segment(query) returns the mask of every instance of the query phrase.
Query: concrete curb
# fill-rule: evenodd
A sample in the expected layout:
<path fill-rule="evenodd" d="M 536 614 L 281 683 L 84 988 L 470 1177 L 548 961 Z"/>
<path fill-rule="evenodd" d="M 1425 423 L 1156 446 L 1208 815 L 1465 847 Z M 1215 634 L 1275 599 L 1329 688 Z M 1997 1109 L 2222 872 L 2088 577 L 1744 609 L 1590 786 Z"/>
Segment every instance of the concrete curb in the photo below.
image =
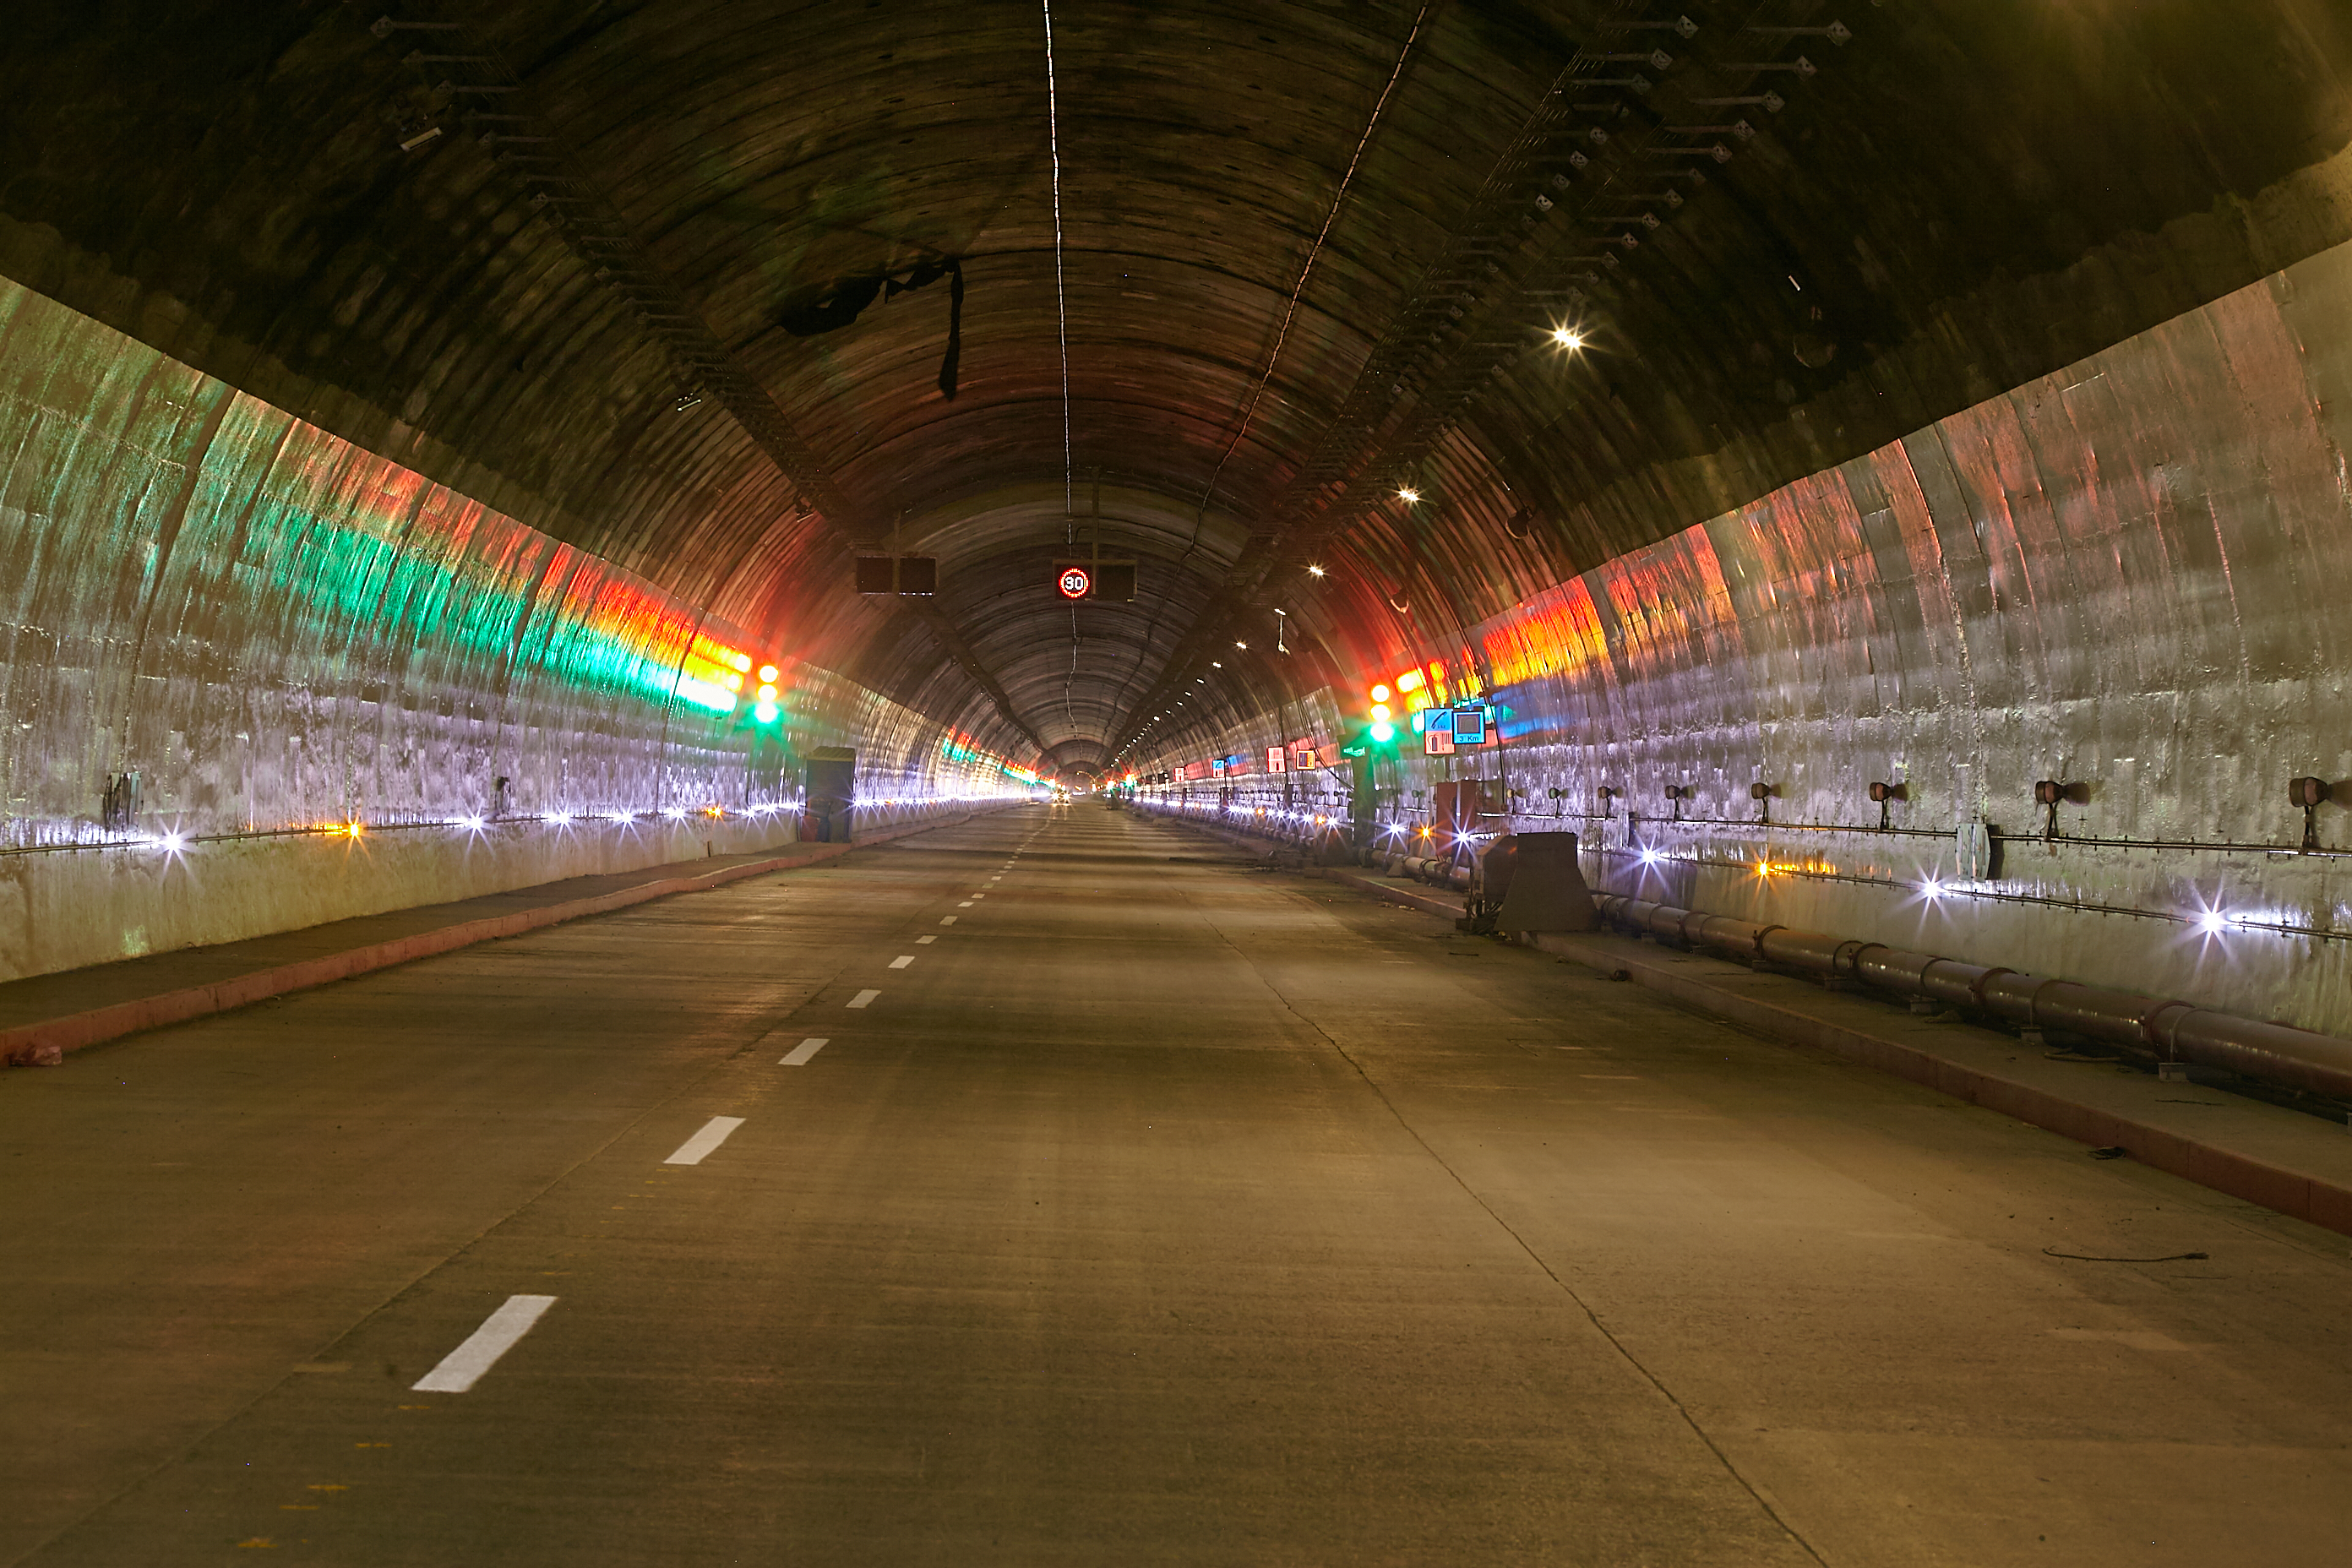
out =
<path fill-rule="evenodd" d="M 1344 868 L 1309 868 L 1309 874 L 1349 884 L 1393 901 L 1451 920 L 1461 919 L 1465 913 L 1464 900 L 1458 894 L 1451 899 L 1418 886 L 1403 887 L 1370 874 Z"/>
<path fill-rule="evenodd" d="M 1782 1041 L 1813 1047 L 2097 1148 L 2120 1146 L 2140 1163 L 2338 1233 L 2352 1236 L 2352 1183 L 2296 1170 L 2136 1119 L 2127 1113 L 2080 1103 L 2043 1088 L 1911 1045 L 1712 983 L 1705 973 L 1677 973 L 1646 958 L 1636 944 L 1620 938 L 1530 935 L 1521 943 L 1605 972 L 1622 970 L 1635 982 L 1686 1005 Z M 1327 867 L 1317 874 L 1437 914 L 1452 916 L 1458 909 L 1429 895 L 1403 889 L 1361 873 Z M 1725 962 L 1727 974 L 1748 973 Z"/>
<path fill-rule="evenodd" d="M 0 1066 L 57 1065 L 64 1054 L 144 1030 L 170 1026 L 394 965 L 666 897 L 707 890 L 746 878 L 810 865 L 920 831 L 970 822 L 977 812 L 960 816 L 908 825 L 851 843 L 796 846 L 756 861 L 735 864 L 704 875 L 666 878 L 601 894 L 454 924 L 298 962 L 257 970 L 219 982 L 165 992 L 0 1031 Z"/>

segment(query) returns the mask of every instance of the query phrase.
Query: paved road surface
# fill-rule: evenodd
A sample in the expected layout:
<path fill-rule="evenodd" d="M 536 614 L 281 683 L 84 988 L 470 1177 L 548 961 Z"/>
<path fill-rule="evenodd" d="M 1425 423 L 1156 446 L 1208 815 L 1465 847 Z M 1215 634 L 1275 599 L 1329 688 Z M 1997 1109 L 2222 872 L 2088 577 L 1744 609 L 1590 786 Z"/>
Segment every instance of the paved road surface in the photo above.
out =
<path fill-rule="evenodd" d="M 807 869 L 471 950 L 1 1078 L 0 1563 L 451 1564 L 2298 1564 L 2344 1562 L 2352 1532 L 2352 1262 L 2344 1241 L 1888 1079 L 1742 1036 L 1549 958 L 1452 935 L 1441 921 L 1243 864 L 1203 841 L 1088 805 L 1014 810 Z"/>

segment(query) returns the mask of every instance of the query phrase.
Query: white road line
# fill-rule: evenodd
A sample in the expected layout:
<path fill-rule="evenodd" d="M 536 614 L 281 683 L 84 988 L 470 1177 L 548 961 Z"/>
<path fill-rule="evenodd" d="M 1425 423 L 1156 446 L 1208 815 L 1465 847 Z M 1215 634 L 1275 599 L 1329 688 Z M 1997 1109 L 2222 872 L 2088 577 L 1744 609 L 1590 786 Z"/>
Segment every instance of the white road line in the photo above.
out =
<path fill-rule="evenodd" d="M 829 1041 L 829 1037 L 809 1037 L 803 1039 L 793 1051 L 780 1060 L 779 1065 L 805 1066 Z"/>
<path fill-rule="evenodd" d="M 467 1391 L 523 1336 L 558 1299 L 551 1295 L 511 1295 L 482 1325 L 423 1378 L 411 1385 L 412 1391 L 459 1393 Z"/>
<path fill-rule="evenodd" d="M 959 917 L 952 915 L 942 917 L 940 923 L 943 925 L 952 925 L 957 922 Z"/>
<path fill-rule="evenodd" d="M 860 991 L 845 1005 L 848 1009 L 862 1009 L 867 1007 L 881 994 L 877 989 L 865 989 Z"/>
<path fill-rule="evenodd" d="M 967 900 L 959 903 L 957 907 L 961 909 L 966 909 L 973 907 L 973 902 Z M 955 917 L 948 917 L 952 920 Z"/>
<path fill-rule="evenodd" d="M 899 955 L 892 960 L 887 967 L 894 970 L 902 970 L 909 966 L 914 961 L 914 955 Z"/>
<path fill-rule="evenodd" d="M 663 1163 L 673 1165 L 695 1165 L 718 1148 L 744 1121 L 741 1118 L 717 1116 L 712 1118 Z"/>
<path fill-rule="evenodd" d="M 935 942 L 938 936 L 934 933 L 921 936 L 916 939 L 918 945 L 929 944 Z"/>
<path fill-rule="evenodd" d="M 974 900 L 983 899 L 987 896 L 986 890 L 976 890 L 972 895 Z"/>

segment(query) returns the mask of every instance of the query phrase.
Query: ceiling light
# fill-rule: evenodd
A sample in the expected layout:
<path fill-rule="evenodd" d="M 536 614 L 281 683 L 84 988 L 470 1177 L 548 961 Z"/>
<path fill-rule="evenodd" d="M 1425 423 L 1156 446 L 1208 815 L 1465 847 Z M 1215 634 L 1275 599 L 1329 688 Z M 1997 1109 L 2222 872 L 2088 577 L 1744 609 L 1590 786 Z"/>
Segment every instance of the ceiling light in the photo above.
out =
<path fill-rule="evenodd" d="M 1400 487 L 1396 493 L 1399 499 L 1410 504 L 1418 502 L 1421 498 L 1417 489 L 1410 487 Z"/>
<path fill-rule="evenodd" d="M 1307 569 L 1310 575 L 1318 578 L 1324 577 L 1326 574 L 1325 569 L 1316 564 L 1310 564 Z"/>
<path fill-rule="evenodd" d="M 1554 343 L 1561 347 L 1572 350 L 1582 347 L 1584 341 L 1580 333 L 1570 328 L 1559 327 L 1552 330 L 1550 336 Z"/>

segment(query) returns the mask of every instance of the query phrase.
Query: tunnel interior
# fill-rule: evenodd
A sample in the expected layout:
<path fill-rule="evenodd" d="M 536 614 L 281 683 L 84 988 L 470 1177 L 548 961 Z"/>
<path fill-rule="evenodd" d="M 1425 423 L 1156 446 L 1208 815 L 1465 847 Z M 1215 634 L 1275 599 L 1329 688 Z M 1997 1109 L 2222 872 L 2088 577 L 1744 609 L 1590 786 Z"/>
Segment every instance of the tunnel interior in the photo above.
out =
<path fill-rule="evenodd" d="M 2224 8 L 1791 4 L 1652 16 L 1632 5 L 964 7 L 520 4 L 488 14 L 184 5 L 121 25 L 37 5 L 10 59 L 0 201 L 11 553 L 8 971 L 23 974 L 682 852 L 681 808 L 748 842 L 790 816 L 813 747 L 856 749 L 863 794 L 894 801 L 1129 780 L 1225 814 L 1328 806 L 1360 838 L 1426 827 L 1437 783 L 1483 780 L 1503 826 L 1577 812 L 1600 886 L 1649 848 L 1717 905 L 1921 933 L 1986 957 L 2052 944 L 2085 978 L 2168 983 L 2343 1028 L 2332 860 L 2264 854 L 2311 840 L 2284 783 L 2352 773 L 2328 590 L 2340 569 L 2347 17 L 2318 0 Z M 1444 759 L 1361 751 L 1370 687 L 1421 671 L 1494 709 L 1501 746 Z M 1975 823 L 2012 841 L 1999 876 L 1944 875 L 1945 838 Z M 935 561 L 934 593 L 859 594 L 857 556 Z M 215 874 L 197 896 L 184 855 L 47 853 L 114 836 L 199 846 Z M 1133 597 L 1057 594 L 1064 563 L 1133 563 Z M 431 835 L 425 826 L 552 816 L 564 832 Z M 294 829 L 415 828 L 367 856 Z"/>
<path fill-rule="evenodd" d="M 189 0 L 128 7 L 21 0 L 0 53 L 0 1565 L 203 1561 L 247 1549 L 369 1565 L 475 1562 L 1933 1563 L 2322 1562 L 2345 1536 L 2352 1067 L 2352 10 L 2340 0 Z"/>

